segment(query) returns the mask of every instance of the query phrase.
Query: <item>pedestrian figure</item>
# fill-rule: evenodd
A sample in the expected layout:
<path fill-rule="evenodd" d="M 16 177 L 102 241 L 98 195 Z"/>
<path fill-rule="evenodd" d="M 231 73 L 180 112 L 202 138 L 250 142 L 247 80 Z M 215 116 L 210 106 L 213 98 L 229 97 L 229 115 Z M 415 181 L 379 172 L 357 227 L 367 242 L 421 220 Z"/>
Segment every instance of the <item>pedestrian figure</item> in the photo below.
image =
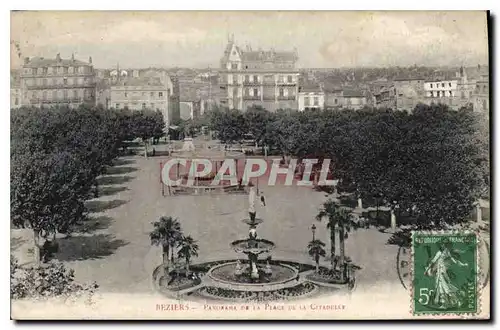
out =
<path fill-rule="evenodd" d="M 260 198 L 262 206 L 266 206 L 265 198 L 263 194 L 262 193 Z"/>

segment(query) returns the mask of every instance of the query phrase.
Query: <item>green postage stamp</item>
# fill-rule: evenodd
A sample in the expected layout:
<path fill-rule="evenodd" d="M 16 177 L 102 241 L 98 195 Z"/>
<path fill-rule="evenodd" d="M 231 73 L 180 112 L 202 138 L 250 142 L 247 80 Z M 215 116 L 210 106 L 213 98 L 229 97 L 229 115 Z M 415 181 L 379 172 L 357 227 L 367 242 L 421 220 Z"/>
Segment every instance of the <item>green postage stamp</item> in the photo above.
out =
<path fill-rule="evenodd" d="M 412 252 L 413 257 L 412 272 L 412 303 L 414 315 L 448 314 L 452 315 L 469 314 L 475 314 L 479 312 L 478 289 L 478 254 L 477 250 L 478 238 L 474 232 L 444 232 L 440 233 L 424 232 L 414 232 L 412 238 Z"/>

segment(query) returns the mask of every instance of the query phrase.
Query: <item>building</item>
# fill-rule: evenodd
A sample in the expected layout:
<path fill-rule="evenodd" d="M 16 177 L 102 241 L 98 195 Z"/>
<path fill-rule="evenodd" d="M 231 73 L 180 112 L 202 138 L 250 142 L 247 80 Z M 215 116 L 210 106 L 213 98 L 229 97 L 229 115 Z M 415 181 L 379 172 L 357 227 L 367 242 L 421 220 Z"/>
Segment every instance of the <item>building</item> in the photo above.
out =
<path fill-rule="evenodd" d="M 344 89 L 342 92 L 342 98 L 341 98 L 343 105 L 344 108 L 349 109 L 357 110 L 361 109 L 366 106 L 368 102 L 367 98 L 362 91 L 354 89 Z"/>
<path fill-rule="evenodd" d="M 472 102 L 474 112 L 479 112 L 489 114 L 489 75 L 483 75 L 476 83 L 476 87 L 472 96 Z"/>
<path fill-rule="evenodd" d="M 94 70 L 91 56 L 88 62 L 77 60 L 73 56 L 66 60 L 61 58 L 59 53 L 55 58 L 51 59 L 41 57 L 29 58 L 25 58 L 21 76 L 21 81 L 22 105 L 31 106 L 40 106 L 67 105 L 73 107 L 82 104 L 95 106 L 95 91 L 96 87 Z"/>
<path fill-rule="evenodd" d="M 244 50 L 237 46 L 232 37 L 228 43 L 221 62 L 221 88 L 226 91 L 226 95 L 221 101 L 221 105 L 230 108 L 244 110 L 253 105 L 259 105 L 270 111 L 275 111 L 279 109 L 298 109 L 298 84 L 299 72 L 295 67 L 298 57 L 297 51 L 283 51 L 279 52 L 272 49 L 267 51 L 259 50 L 254 52 L 249 46 Z"/>
<path fill-rule="evenodd" d="M 325 108 L 325 95 L 320 84 L 313 80 L 308 79 L 300 79 L 299 83 L 298 102 L 298 110 L 301 111 L 316 110 L 320 110 Z"/>
<path fill-rule="evenodd" d="M 430 98 L 451 98 L 457 96 L 458 84 L 458 79 L 440 80 L 436 80 L 432 79 L 434 80 L 429 80 L 425 81 L 424 85 L 425 97 Z"/>
<path fill-rule="evenodd" d="M 21 87 L 20 72 L 17 71 L 19 70 L 13 70 L 11 71 L 10 80 L 10 105 L 11 109 L 16 109 L 21 107 L 22 95 Z"/>
<path fill-rule="evenodd" d="M 325 93 L 325 109 L 345 109 L 358 110 L 368 105 L 369 101 L 368 98 L 363 91 L 353 87 L 341 87 L 337 84 L 324 84 L 323 89 Z"/>
<path fill-rule="evenodd" d="M 180 106 L 180 119 L 185 120 L 198 118 L 201 114 L 201 105 L 202 103 L 200 97 L 197 92 L 197 88 L 196 85 L 192 85 L 188 86 L 180 85 L 180 101 L 179 99 Z"/>
<path fill-rule="evenodd" d="M 110 88 L 110 106 L 117 109 L 126 108 L 133 110 L 148 110 L 160 111 L 163 115 L 167 127 L 170 122 L 170 111 L 169 105 L 173 90 L 173 85 L 171 79 L 166 75 L 163 77 L 148 77 L 140 78 L 123 76 L 114 84 Z"/>
<path fill-rule="evenodd" d="M 395 86 L 393 84 L 386 86 L 382 86 L 378 91 L 374 91 L 373 93 L 375 100 L 375 106 L 378 108 L 382 108 L 397 109 L 396 105 L 397 105 L 397 95 Z"/>

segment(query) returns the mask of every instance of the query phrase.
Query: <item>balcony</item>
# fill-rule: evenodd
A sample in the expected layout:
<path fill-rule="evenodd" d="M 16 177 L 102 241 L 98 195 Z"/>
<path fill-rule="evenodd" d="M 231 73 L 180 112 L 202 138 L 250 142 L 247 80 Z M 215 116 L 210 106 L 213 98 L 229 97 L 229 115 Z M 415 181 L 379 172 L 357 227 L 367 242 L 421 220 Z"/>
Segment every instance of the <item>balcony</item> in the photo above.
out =
<path fill-rule="evenodd" d="M 280 100 L 285 100 L 283 101 L 290 100 L 294 100 L 294 101 L 296 100 L 296 96 L 278 96 L 277 99 Z"/>
<path fill-rule="evenodd" d="M 279 86 L 292 86 L 297 85 L 297 82 L 291 81 L 293 82 L 283 81 L 278 81 L 276 84 Z"/>
<path fill-rule="evenodd" d="M 57 84 L 37 85 L 29 85 L 25 86 L 27 90 L 31 90 L 50 89 L 62 89 L 83 88 L 96 88 L 96 83 L 92 83 L 88 82 L 90 83 L 75 84 L 69 85 L 71 84 Z"/>
<path fill-rule="evenodd" d="M 262 83 L 258 81 L 243 81 L 243 85 L 246 86 L 260 86 Z"/>
<path fill-rule="evenodd" d="M 83 98 L 81 97 L 67 97 L 69 98 L 57 99 L 50 99 L 31 98 L 30 101 L 31 104 L 56 104 L 75 103 L 94 102 L 96 98 L 90 97 Z"/>
<path fill-rule="evenodd" d="M 259 100 L 259 101 L 261 100 L 261 96 L 256 96 L 244 95 L 243 98 L 243 100 Z"/>

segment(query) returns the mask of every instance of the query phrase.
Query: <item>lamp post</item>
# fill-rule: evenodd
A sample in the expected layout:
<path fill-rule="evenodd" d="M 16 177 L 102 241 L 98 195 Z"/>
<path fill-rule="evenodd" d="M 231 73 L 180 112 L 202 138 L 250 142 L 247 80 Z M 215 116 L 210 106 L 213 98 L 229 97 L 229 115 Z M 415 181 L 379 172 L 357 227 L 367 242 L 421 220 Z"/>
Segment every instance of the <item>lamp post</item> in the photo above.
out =
<path fill-rule="evenodd" d="M 315 235 L 316 227 L 314 223 L 311 228 L 312 234 L 312 239 L 314 242 L 315 238 Z"/>

